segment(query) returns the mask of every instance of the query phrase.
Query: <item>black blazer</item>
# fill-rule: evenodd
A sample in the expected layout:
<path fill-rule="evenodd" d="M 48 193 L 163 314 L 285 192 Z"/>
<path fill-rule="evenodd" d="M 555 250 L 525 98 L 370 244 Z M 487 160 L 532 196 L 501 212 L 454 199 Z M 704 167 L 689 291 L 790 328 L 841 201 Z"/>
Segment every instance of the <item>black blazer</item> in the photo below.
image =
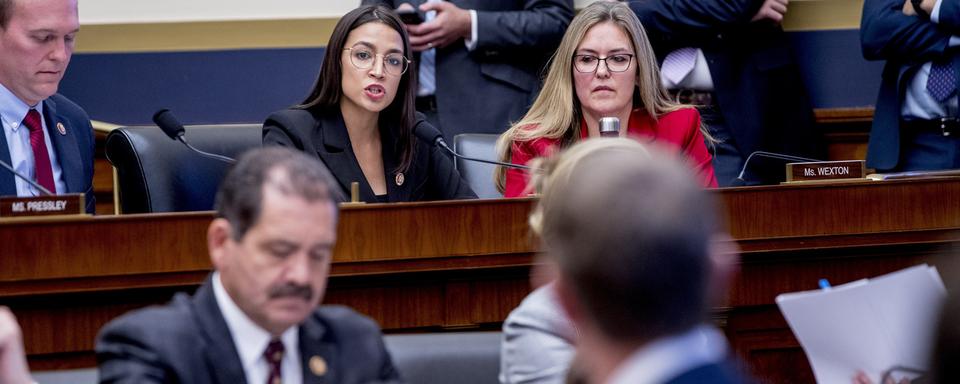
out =
<path fill-rule="evenodd" d="M 462 9 L 473 9 L 477 11 L 478 37 L 475 49 L 468 52 L 462 39 L 436 50 L 436 84 L 437 114 L 446 142 L 452 143 L 455 135 L 462 133 L 503 133 L 512 122 L 521 119 L 539 92 L 542 72 L 548 59 L 555 51 L 574 14 L 572 0 L 448 0 Z M 428 0 L 362 0 L 362 4 L 382 4 L 392 9 L 406 2 L 416 7 Z"/>
<path fill-rule="evenodd" d="M 359 182 L 361 202 L 378 202 L 367 181 L 353 151 L 343 119 L 338 107 L 320 112 L 313 112 L 301 109 L 289 109 L 273 113 L 267 118 L 263 128 L 263 145 L 276 145 L 296 148 L 321 160 L 330 169 L 348 197 L 351 182 Z M 395 146 L 397 129 L 392 126 L 381 126 L 382 154 L 389 202 L 421 201 L 476 198 L 475 194 L 454 167 L 453 161 L 435 147 L 418 139 L 415 143 L 413 161 L 401 178 L 395 171 L 400 162 L 399 153 Z"/>
<path fill-rule="evenodd" d="M 43 101 L 44 108 L 43 113 L 47 129 L 46 133 L 50 138 L 60 166 L 67 193 L 85 193 L 86 211 L 91 214 L 95 213 L 95 201 L 92 184 L 93 175 L 94 135 L 90 119 L 84 110 L 61 94 L 56 94 Z M 4 170 L 0 172 L 0 196 L 16 196 L 15 176 Z M 11 160 L 6 135 L 0 134 L 0 159 L 9 164 Z M 62 124 L 64 128 L 64 134 L 59 133 L 58 124 Z"/>
<path fill-rule="evenodd" d="M 906 89 L 909 85 L 906 81 L 925 63 L 953 54 L 954 66 L 960 79 L 960 58 L 955 49 L 947 46 L 951 36 L 960 34 L 960 0 L 943 0 L 941 4 L 939 24 L 913 16 L 905 16 L 901 10 L 904 3 L 894 0 L 865 0 L 860 30 L 863 56 L 869 60 L 887 60 L 882 73 L 882 79 L 867 150 L 867 166 L 883 171 L 896 170 L 900 157 L 900 112 Z"/>
<path fill-rule="evenodd" d="M 701 48 L 707 60 L 714 84 L 716 101 L 741 154 L 745 157 L 757 149 L 803 156 L 816 157 L 823 155 L 814 123 L 813 111 L 787 38 L 781 27 L 768 23 L 750 21 L 764 0 L 645 0 L 630 2 L 630 6 L 637 15 L 648 33 L 660 62 L 675 49 L 686 47 Z"/>
<path fill-rule="evenodd" d="M 246 382 L 244 370 L 227 325 L 217 305 L 210 277 L 192 297 L 180 292 L 167 306 L 156 306 L 132 312 L 110 322 L 100 331 L 95 346 L 100 383 L 158 383 L 241 384 Z M 299 344 L 304 383 L 316 384 L 325 383 L 388 383 L 399 382 L 400 378 L 384 345 L 380 331 L 375 322 L 345 307 L 339 306 L 321 306 L 299 326 Z M 315 355 L 326 360 L 328 371 L 320 377 L 311 371 L 309 361 Z"/>

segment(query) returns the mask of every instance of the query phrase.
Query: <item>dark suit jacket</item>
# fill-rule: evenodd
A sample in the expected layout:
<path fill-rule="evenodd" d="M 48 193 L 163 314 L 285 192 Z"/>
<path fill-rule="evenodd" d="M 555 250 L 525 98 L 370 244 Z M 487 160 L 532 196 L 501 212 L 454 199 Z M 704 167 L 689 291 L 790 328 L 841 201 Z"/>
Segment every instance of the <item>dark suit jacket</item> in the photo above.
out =
<path fill-rule="evenodd" d="M 166 306 L 148 308 L 132 312 L 112 321 L 101 330 L 96 343 L 96 352 L 101 383 L 148 383 L 241 384 L 246 382 L 244 370 L 225 321 L 217 305 L 210 278 L 192 297 L 180 293 Z M 321 306 L 299 326 L 299 343 L 304 383 L 341 383 L 348 384 L 398 382 L 399 376 L 384 345 L 379 329 L 373 321 L 345 307 L 337 306 Z M 316 376 L 309 368 L 309 358 L 320 355 L 327 363 L 328 370 L 325 376 Z"/>
<path fill-rule="evenodd" d="M 734 367 L 729 364 L 709 364 L 695 368 L 667 381 L 665 384 L 701 384 L 705 383 L 718 384 L 729 384 L 744 383 L 749 382 L 739 374 Z"/>
<path fill-rule="evenodd" d="M 85 193 L 86 211 L 91 214 L 95 213 L 95 202 L 92 185 L 93 173 L 94 139 L 92 125 L 86 112 L 77 105 L 58 93 L 43 101 L 44 107 L 43 115 L 47 129 L 46 133 L 49 137 L 61 168 L 63 177 L 68 193 Z M 16 196 L 15 176 L 3 169 L 0 173 L 0 196 Z M 11 161 L 8 143 L 5 135 L 0 134 L 0 159 L 10 165 Z M 66 133 L 61 135 L 57 128 L 57 124 L 63 124 Z"/>
<path fill-rule="evenodd" d="M 365 202 L 377 202 L 376 198 L 363 173 L 352 149 L 346 127 L 339 109 L 335 108 L 324 112 L 312 112 L 300 109 L 288 109 L 271 114 L 264 123 L 263 134 L 263 145 L 277 145 L 295 148 L 317 158 L 326 164 L 349 197 L 350 182 L 360 182 L 360 199 Z M 453 162 L 435 147 L 420 140 L 416 141 L 413 160 L 409 168 L 404 174 L 402 185 L 398 185 L 395 170 L 399 164 L 399 154 L 395 147 L 397 129 L 391 126 L 381 126 L 382 155 L 386 178 L 388 201 L 397 202 L 476 198 L 475 194 L 454 167 Z"/>
<path fill-rule="evenodd" d="M 750 19 L 755 15 L 764 0 L 643 0 L 630 3 L 649 35 L 660 62 L 675 49 L 686 47 L 701 48 L 707 61 L 714 84 L 716 101 L 743 157 L 757 150 L 762 150 L 814 157 L 822 156 L 818 135 L 815 131 L 812 109 L 786 36 L 781 27 L 768 23 L 751 23 Z"/>
<path fill-rule="evenodd" d="M 900 158 L 900 111 L 908 82 L 922 64 L 955 52 L 957 48 L 947 49 L 951 34 L 960 35 L 960 0 L 943 0 L 941 4 L 939 25 L 913 16 L 907 16 L 902 13 L 903 2 L 894 0 L 865 0 L 860 31 L 863 56 L 869 60 L 887 60 L 882 75 L 882 80 L 876 106 L 867 154 L 867 166 L 881 170 L 895 170 Z M 960 55 L 954 54 L 954 67 L 960 79 Z"/>
<path fill-rule="evenodd" d="M 450 144 L 454 135 L 462 133 L 501 133 L 523 116 L 539 92 L 540 78 L 547 60 L 557 47 L 573 15 L 573 0 L 452 0 L 459 8 L 477 10 L 478 38 L 474 51 L 467 51 L 462 39 L 436 51 L 436 93 L 439 121 L 446 140 Z M 379 3 L 394 9 L 402 3 L 410 3 L 416 7 L 427 0 L 362 0 L 363 4 Z"/>

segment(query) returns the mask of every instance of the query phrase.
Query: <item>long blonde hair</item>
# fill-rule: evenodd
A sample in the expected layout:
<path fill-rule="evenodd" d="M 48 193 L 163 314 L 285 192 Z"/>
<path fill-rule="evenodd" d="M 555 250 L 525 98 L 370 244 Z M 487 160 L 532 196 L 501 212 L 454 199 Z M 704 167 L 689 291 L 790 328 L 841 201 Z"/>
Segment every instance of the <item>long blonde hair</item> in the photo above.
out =
<path fill-rule="evenodd" d="M 624 3 L 599 1 L 591 4 L 578 13 L 569 26 L 557 50 L 552 57 L 543 88 L 525 116 L 501 135 L 497 142 L 498 159 L 503 162 L 510 162 L 512 155 L 512 143 L 542 138 L 561 139 L 561 146 L 566 147 L 579 137 L 582 115 L 580 103 L 575 94 L 572 64 L 573 56 L 588 30 L 599 23 L 611 22 L 621 27 L 631 39 L 636 57 L 638 86 L 635 90 L 634 107 L 643 107 L 653 119 L 672 111 L 689 107 L 672 101 L 661 83 L 658 62 L 647 35 L 637 16 Z M 498 189 L 503 192 L 507 168 L 497 166 L 495 176 Z"/>
<path fill-rule="evenodd" d="M 652 149 L 632 139 L 619 137 L 600 140 L 587 140 L 577 143 L 562 151 L 547 157 L 534 159 L 529 163 L 535 171 L 531 171 L 531 178 L 528 188 L 540 193 L 540 199 L 528 218 L 528 222 L 535 235 L 541 235 L 544 217 L 544 206 L 551 206 L 550 201 L 554 198 L 551 189 L 562 189 L 571 182 L 575 169 L 589 158 L 601 153 L 620 152 L 630 153 L 638 159 L 647 159 L 652 158 Z"/>

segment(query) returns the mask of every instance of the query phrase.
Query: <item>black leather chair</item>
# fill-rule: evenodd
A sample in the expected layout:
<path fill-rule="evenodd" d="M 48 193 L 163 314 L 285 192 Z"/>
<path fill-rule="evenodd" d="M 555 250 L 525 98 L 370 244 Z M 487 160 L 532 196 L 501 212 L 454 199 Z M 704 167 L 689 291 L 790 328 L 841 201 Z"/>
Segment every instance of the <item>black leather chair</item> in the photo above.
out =
<path fill-rule="evenodd" d="M 479 198 L 503 198 L 502 193 L 497 190 L 494 178 L 495 165 L 456 158 L 455 165 L 460 174 L 468 183 Z M 499 137 L 499 134 L 459 134 L 454 137 L 454 150 L 464 156 L 488 160 L 497 160 L 496 147 L 496 142 Z"/>
<path fill-rule="evenodd" d="M 217 189 L 229 166 L 224 162 L 204 157 L 191 151 L 181 143 L 171 139 L 155 126 L 123 127 L 114 130 L 107 137 L 105 147 L 106 157 L 117 170 L 121 209 L 122 213 L 139 213 L 212 210 Z M 185 137 L 190 144 L 203 151 L 235 158 L 248 149 L 259 147 L 262 142 L 261 124 L 238 124 L 234 125 L 207 125 L 187 126 Z"/>
<path fill-rule="evenodd" d="M 494 384 L 499 383 L 501 332 L 455 332 L 453 333 L 435 333 L 388 335 L 383 338 L 395 366 L 404 380 L 409 383 L 426 384 Z"/>

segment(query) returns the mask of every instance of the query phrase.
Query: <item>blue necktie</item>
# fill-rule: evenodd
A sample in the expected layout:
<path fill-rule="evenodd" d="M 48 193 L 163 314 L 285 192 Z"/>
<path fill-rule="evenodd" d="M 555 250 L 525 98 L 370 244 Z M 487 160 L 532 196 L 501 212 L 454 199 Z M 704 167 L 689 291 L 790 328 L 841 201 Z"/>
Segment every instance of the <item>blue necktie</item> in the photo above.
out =
<path fill-rule="evenodd" d="M 938 101 L 942 103 L 947 99 L 955 92 L 957 79 L 952 57 L 937 60 L 932 63 L 926 87 L 930 94 Z"/>
<path fill-rule="evenodd" d="M 435 57 L 436 53 L 436 49 L 434 48 L 421 52 L 420 56 L 419 77 L 419 85 L 418 96 L 434 95 L 436 91 L 436 81 L 435 77 L 436 71 Z M 430 11 L 425 14 L 425 21 L 432 21 L 436 16 L 436 11 Z M 436 0 L 431 0 L 427 2 L 435 1 Z"/>

